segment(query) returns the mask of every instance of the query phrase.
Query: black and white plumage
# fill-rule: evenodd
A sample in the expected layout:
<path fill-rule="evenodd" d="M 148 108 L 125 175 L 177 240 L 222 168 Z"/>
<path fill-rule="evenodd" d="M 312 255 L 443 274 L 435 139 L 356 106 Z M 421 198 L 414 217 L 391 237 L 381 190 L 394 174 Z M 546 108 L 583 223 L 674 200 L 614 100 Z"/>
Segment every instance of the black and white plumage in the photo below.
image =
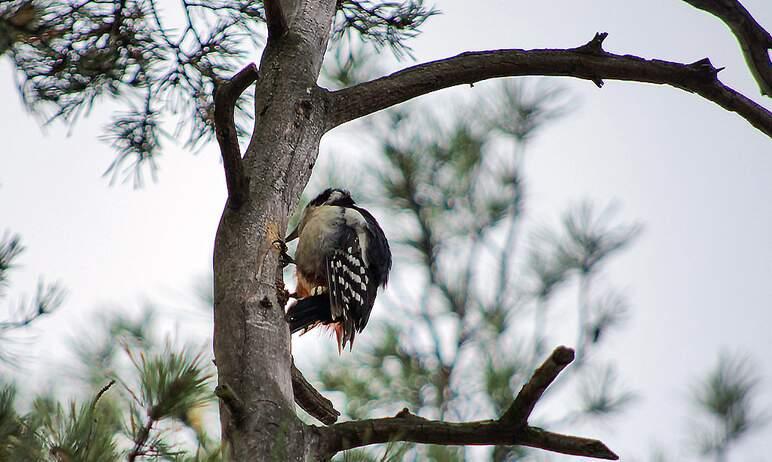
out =
<path fill-rule="evenodd" d="M 367 323 L 377 294 L 378 287 L 386 285 L 392 262 L 389 244 L 383 231 L 373 216 L 366 210 L 357 206 L 348 191 L 330 188 L 323 192 L 309 203 L 304 210 L 299 225 L 285 240 L 289 241 L 299 238 L 295 259 L 297 280 L 297 302 L 289 308 L 286 316 L 292 333 L 302 330 L 306 331 L 319 324 L 328 325 L 335 331 L 339 348 L 353 345 L 355 334 L 362 331 Z"/>

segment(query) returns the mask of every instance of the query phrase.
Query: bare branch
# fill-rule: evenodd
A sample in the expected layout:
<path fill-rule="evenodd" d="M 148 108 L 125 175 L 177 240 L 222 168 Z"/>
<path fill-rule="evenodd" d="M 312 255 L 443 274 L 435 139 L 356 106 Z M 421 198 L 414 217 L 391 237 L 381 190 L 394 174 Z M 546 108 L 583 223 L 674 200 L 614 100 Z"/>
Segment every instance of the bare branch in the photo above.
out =
<path fill-rule="evenodd" d="M 563 435 L 529 427 L 515 431 L 509 426 L 494 420 L 454 423 L 424 419 L 402 411 L 395 417 L 339 423 L 321 430 L 329 435 L 333 444 L 328 448 L 330 454 L 345 450 L 368 445 L 398 441 L 406 441 L 427 444 L 456 445 L 521 445 L 566 454 L 617 461 L 618 456 L 599 440 Z"/>
<path fill-rule="evenodd" d="M 500 420 L 505 423 L 512 425 L 516 428 L 520 428 L 525 426 L 530 415 L 538 401 L 546 389 L 556 378 L 563 369 L 574 360 L 575 355 L 573 350 L 564 346 L 560 346 L 555 349 L 551 355 L 534 373 L 532 377 L 521 389 L 512 404 L 502 416 Z"/>
<path fill-rule="evenodd" d="M 618 55 L 604 51 L 600 45 L 607 34 L 601 33 L 587 44 L 573 49 L 545 49 L 527 50 L 515 49 L 469 52 L 445 59 L 417 65 L 378 79 L 331 93 L 330 119 L 328 129 L 428 93 L 461 84 L 470 84 L 491 78 L 528 75 L 567 76 L 590 80 L 602 87 L 604 79 L 631 81 L 668 85 L 697 94 L 743 117 L 762 132 L 772 137 L 772 113 L 743 95 L 721 83 L 716 76 L 720 69 L 715 68 L 707 58 L 691 64 L 686 64 L 657 60 L 649 60 L 629 55 Z"/>
<path fill-rule="evenodd" d="M 341 413 L 333 407 L 333 403 L 319 393 L 304 377 L 302 373 L 296 368 L 293 361 L 291 373 L 292 373 L 292 383 L 295 402 L 307 413 L 328 426 L 336 422 Z"/>
<path fill-rule="evenodd" d="M 617 460 L 620 458 L 602 442 L 595 439 L 577 437 L 550 432 L 534 427 L 526 427 L 519 436 L 519 445 L 542 449 L 554 452 L 565 454 L 590 457 L 609 460 Z"/>
<path fill-rule="evenodd" d="M 684 0 L 694 7 L 710 13 L 723 21 L 731 30 L 739 42 L 749 68 L 760 88 L 761 94 L 772 97 L 772 62 L 769 53 L 772 48 L 772 35 L 762 27 L 739 1 L 735 0 Z"/>
<path fill-rule="evenodd" d="M 269 38 L 280 38 L 288 32 L 288 22 L 284 11 L 281 4 L 281 0 L 266 0 L 264 3 L 265 12 Z"/>
<path fill-rule="evenodd" d="M 458 445 L 522 445 L 559 453 L 617 461 L 618 456 L 603 443 L 597 440 L 554 433 L 526 425 L 527 418 L 547 387 L 574 358 L 573 350 L 561 346 L 535 371 L 532 377 L 519 393 L 514 402 L 501 419 L 458 423 L 429 420 L 412 414 L 405 408 L 394 417 L 339 423 L 320 430 L 327 445 L 326 450 L 329 456 L 344 450 L 369 445 L 397 441 L 405 441 L 427 444 Z"/>
<path fill-rule="evenodd" d="M 251 63 L 239 72 L 230 80 L 223 83 L 217 87 L 214 97 L 214 116 L 216 136 L 220 147 L 225 173 L 229 199 L 228 204 L 229 208 L 237 209 L 244 202 L 248 188 L 248 179 L 244 173 L 234 118 L 234 111 L 237 99 L 259 76 L 255 64 Z"/>

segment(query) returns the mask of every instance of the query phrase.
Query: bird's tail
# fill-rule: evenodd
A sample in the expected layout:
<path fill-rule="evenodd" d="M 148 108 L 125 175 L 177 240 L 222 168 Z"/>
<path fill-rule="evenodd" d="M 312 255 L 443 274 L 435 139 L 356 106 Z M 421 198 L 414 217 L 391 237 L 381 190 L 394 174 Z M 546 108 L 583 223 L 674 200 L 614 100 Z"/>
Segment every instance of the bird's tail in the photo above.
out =
<path fill-rule="evenodd" d="M 294 304 L 290 306 L 286 314 L 286 319 L 290 326 L 291 333 L 309 329 L 319 323 L 326 324 L 332 322 L 329 294 L 325 293 L 300 299 Z"/>

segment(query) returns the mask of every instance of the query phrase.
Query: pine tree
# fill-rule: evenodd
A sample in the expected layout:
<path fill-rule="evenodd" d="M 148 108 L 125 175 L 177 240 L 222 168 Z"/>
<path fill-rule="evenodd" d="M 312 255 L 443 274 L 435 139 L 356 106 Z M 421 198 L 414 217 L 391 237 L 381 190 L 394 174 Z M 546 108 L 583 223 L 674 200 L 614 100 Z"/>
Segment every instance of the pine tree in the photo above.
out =
<path fill-rule="evenodd" d="M 141 178 L 142 166 L 154 168 L 163 136 L 161 120 L 165 114 L 178 113 L 192 147 L 214 135 L 221 149 L 228 193 L 214 248 L 214 342 L 224 442 L 233 460 L 250 460 L 259 453 L 283 460 L 324 460 L 346 448 L 397 439 L 411 439 L 429 443 L 511 443 L 588 456 L 615 457 L 601 442 L 559 435 L 527 425 L 530 412 L 544 389 L 574 357 L 570 349 L 557 349 L 499 420 L 455 425 L 402 413 L 393 418 L 348 422 L 322 427 L 305 425 L 296 416 L 293 404 L 293 377 L 297 396 L 299 378 L 293 372 L 288 330 L 284 321 L 279 252 L 272 243 L 281 236 L 316 163 L 321 138 L 330 129 L 435 90 L 497 77 L 531 75 L 572 76 L 602 85 L 605 78 L 669 85 L 698 95 L 736 113 L 767 135 L 772 135 L 772 117 L 768 111 L 722 83 L 709 59 L 684 64 L 613 54 L 601 48 L 607 34 L 598 34 L 584 46 L 562 50 L 503 50 L 474 52 L 411 67 L 381 79 L 330 91 L 316 84 L 328 45 L 336 46 L 344 39 L 360 39 L 376 47 L 390 49 L 399 57 L 410 51 L 406 43 L 436 11 L 419 0 L 396 2 L 309 0 L 182 2 L 182 26 L 176 29 L 163 22 L 156 0 L 9 1 L 0 4 L 0 52 L 10 57 L 17 71 L 23 98 L 30 108 L 45 117 L 73 123 L 103 97 L 124 104 L 104 136 L 119 148 L 113 171 Z M 763 94 L 769 92 L 769 35 L 738 2 L 725 2 L 720 10 L 696 0 L 688 1 L 725 21 L 738 38 Z M 174 412 L 156 399 L 167 394 L 160 388 L 141 396 L 143 411 L 135 415 L 140 431 Z M 240 95 L 254 86 L 254 127 L 242 157 L 234 116 L 245 106 Z M 181 360 L 169 365 L 170 380 L 146 377 L 148 385 L 184 384 L 187 391 L 200 389 L 192 362 Z M 90 411 L 72 407 L 63 411 L 56 428 L 81 428 Z M 236 73 L 248 51 L 263 47 L 259 66 L 248 65 Z M 80 449 L 69 446 L 68 432 L 52 433 L 65 455 Z M 585 260 L 583 270 L 589 278 L 593 267 Z M 585 332 L 578 352 L 584 357 Z"/>
<path fill-rule="evenodd" d="M 579 317 L 576 339 L 577 357 L 567 384 L 578 406 L 550 419 L 553 424 L 575 422 L 581 418 L 605 416 L 619 411 L 633 396 L 616 383 L 613 365 L 599 363 L 591 354 L 628 313 L 626 297 L 612 287 L 594 287 L 602 265 L 636 236 L 639 226 L 614 224 L 613 209 L 600 210 L 585 201 L 566 211 L 557 229 L 539 227 L 527 229 L 527 145 L 553 120 L 568 113 L 571 99 L 560 89 L 543 83 L 512 81 L 501 86 L 487 105 L 477 102 L 451 120 L 434 120 L 426 111 L 392 112 L 376 133 L 386 165 L 362 182 L 377 185 L 369 194 L 382 216 L 397 217 L 389 229 L 405 231 L 395 236 L 397 260 L 384 312 L 391 314 L 375 328 L 354 355 L 329 360 L 318 373 L 325 390 L 343 392 L 346 416 L 357 419 L 395 413 L 405 407 L 423 417 L 454 421 L 494 417 L 505 413 L 513 396 L 548 353 L 549 335 L 557 326 L 555 298 L 570 287 L 578 288 L 577 316 L 561 311 L 559 324 L 566 325 L 566 318 Z M 413 451 L 420 460 L 463 460 L 464 450 L 445 446 L 430 446 Z M 516 460 L 526 452 L 520 447 L 498 446 L 492 460 Z M 565 400 L 566 393 L 548 395 Z"/>

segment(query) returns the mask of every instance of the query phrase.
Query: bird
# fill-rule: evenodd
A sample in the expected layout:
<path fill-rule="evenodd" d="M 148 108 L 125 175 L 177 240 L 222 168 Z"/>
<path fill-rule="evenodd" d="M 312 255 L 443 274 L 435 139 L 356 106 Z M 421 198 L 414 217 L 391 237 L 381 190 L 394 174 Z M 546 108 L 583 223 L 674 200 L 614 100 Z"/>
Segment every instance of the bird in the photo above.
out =
<path fill-rule="evenodd" d="M 356 204 L 348 190 L 334 188 L 327 188 L 307 204 L 295 229 L 285 239 L 286 243 L 298 238 L 294 261 L 296 269 L 297 288 L 294 296 L 298 300 L 289 307 L 286 316 L 291 333 L 305 332 L 319 325 L 326 325 L 335 332 L 339 354 L 347 345 L 352 349 L 356 333 L 361 333 L 369 320 L 379 287 L 386 287 L 392 264 L 392 256 L 388 241 L 381 227 L 370 212 Z"/>

